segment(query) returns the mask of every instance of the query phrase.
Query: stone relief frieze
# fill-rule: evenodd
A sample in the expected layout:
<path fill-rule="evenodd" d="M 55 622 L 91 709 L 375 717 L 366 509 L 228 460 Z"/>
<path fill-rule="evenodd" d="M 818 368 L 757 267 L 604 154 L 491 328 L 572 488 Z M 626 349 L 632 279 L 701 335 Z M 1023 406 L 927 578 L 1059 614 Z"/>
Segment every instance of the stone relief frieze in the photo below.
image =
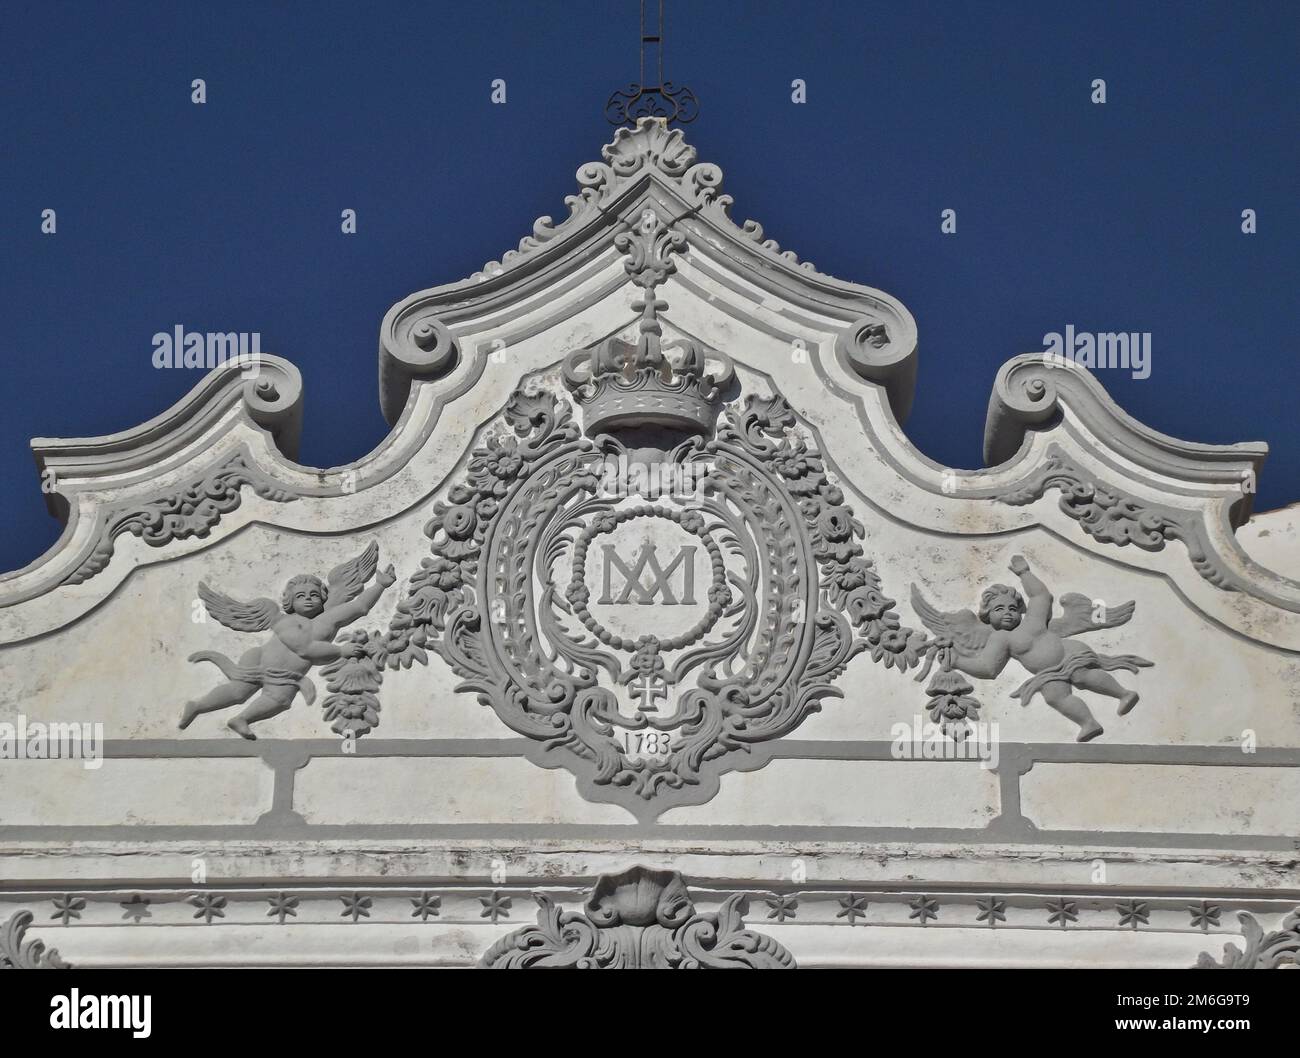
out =
<path fill-rule="evenodd" d="M 1146 934 L 1228 940 L 1219 959 L 1203 951 L 1197 969 L 1274 969 L 1300 966 L 1300 911 L 1278 899 L 1255 911 L 1284 915 L 1277 931 L 1265 932 L 1255 914 L 1175 892 L 1159 896 L 1119 892 L 1102 899 L 1086 891 L 1051 897 L 1006 887 L 989 892 L 811 887 L 778 892 L 752 887 L 726 888 L 711 894 L 717 911 L 700 911 L 687 881 L 675 870 L 638 867 L 598 877 L 590 888 L 452 885 L 434 891 L 389 884 L 354 890 L 314 887 L 269 893 L 257 887 L 179 891 L 102 890 L 52 894 L 51 921 L 74 936 L 78 930 L 118 926 L 135 932 L 124 953 L 142 945 L 159 930 L 236 928 L 245 931 L 258 920 L 275 932 L 289 925 L 350 930 L 407 925 L 427 939 L 439 930 L 489 923 L 511 931 L 490 945 L 478 960 L 480 966 L 498 968 L 794 968 L 795 956 L 777 938 L 749 927 L 747 917 L 760 917 L 780 936 L 779 927 L 864 929 L 874 937 L 891 930 L 954 926 L 990 934 L 1007 930 Z M 66 968 L 58 951 L 27 935 L 37 916 L 21 907 L 0 924 L 0 969 Z M 537 904 L 536 922 L 516 928 L 525 906 Z M 1240 924 L 1240 935 L 1227 923 L 1232 917 Z M 195 951 L 204 951 L 210 942 L 200 939 Z"/>
<path fill-rule="evenodd" d="M 726 897 L 717 913 L 697 912 L 680 873 L 636 867 L 619 875 L 601 875 L 581 912 L 564 912 L 547 894 L 539 894 L 537 924 L 515 931 L 493 944 L 479 961 L 482 967 L 501 969 L 568 968 L 597 969 L 684 969 L 717 968 L 794 969 L 796 960 L 778 941 L 745 927 L 746 900 L 742 893 Z"/>

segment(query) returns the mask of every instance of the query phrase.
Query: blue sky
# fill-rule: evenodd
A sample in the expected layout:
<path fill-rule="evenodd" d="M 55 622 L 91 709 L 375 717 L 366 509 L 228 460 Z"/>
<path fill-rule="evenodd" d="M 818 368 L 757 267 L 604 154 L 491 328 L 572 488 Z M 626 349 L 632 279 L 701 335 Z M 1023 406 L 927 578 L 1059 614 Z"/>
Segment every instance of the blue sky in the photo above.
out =
<path fill-rule="evenodd" d="M 378 326 L 385 309 L 414 290 L 464 277 L 518 242 L 539 215 L 563 216 L 574 173 L 611 135 L 601 113 L 608 92 L 637 76 L 635 1 L 423 3 L 5 3 L 0 10 L 0 233 L 0 348 L 7 384 L 0 389 L 0 570 L 21 567 L 54 543 L 59 525 L 46 513 L 27 443 L 33 435 L 91 435 L 124 429 L 161 412 L 197 382 L 197 373 L 153 369 L 151 336 L 173 329 L 261 332 L 263 349 L 296 361 L 306 382 L 302 462 L 325 467 L 357 459 L 385 436 L 375 382 Z M 1300 501 L 1300 369 L 1297 365 L 1300 195 L 1300 5 L 1293 3 L 692 3 L 668 0 L 666 74 L 696 90 L 702 114 L 686 131 L 703 158 L 723 166 L 737 219 L 757 218 L 775 239 L 834 275 L 879 287 L 902 299 L 919 322 L 920 372 L 908 435 L 927 456 L 952 467 L 978 467 L 987 397 L 999 364 L 1063 329 L 1151 332 L 1153 369 L 1147 380 L 1101 371 L 1102 381 L 1127 412 L 1167 434 L 1205 442 L 1268 441 L 1258 508 Z M 357 235 L 340 234 L 342 209 L 358 211 Z M 941 210 L 957 210 L 957 234 L 940 233 Z M 492 79 L 507 80 L 507 104 L 490 103 Z M 1106 105 L 1089 102 L 1093 78 L 1107 81 Z M 193 78 L 207 81 L 207 104 L 190 103 Z M 57 210 L 57 235 L 40 233 L 45 208 Z M 792 79 L 807 81 L 807 104 L 791 103 Z M 1240 231 L 1245 208 L 1257 212 L 1258 233 Z"/>

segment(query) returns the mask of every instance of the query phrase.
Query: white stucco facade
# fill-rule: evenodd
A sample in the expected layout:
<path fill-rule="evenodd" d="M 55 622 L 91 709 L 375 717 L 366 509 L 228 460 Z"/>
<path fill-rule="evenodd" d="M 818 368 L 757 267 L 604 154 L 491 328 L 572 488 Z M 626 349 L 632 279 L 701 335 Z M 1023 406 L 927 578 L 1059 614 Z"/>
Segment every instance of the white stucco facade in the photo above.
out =
<path fill-rule="evenodd" d="M 378 366 L 389 437 L 354 465 L 317 470 L 294 462 L 303 380 L 283 359 L 216 370 L 160 418 L 114 437 L 33 442 L 68 528 L 48 555 L 0 580 L 0 725 L 67 723 L 103 725 L 102 761 L 0 758 L 0 912 L 10 961 L 23 962 L 38 939 L 74 965 L 456 965 L 631 961 L 626 930 L 662 931 L 637 956 L 670 965 L 729 960 L 765 965 L 1189 966 L 1233 943 L 1246 963 L 1293 957 L 1300 897 L 1300 530 L 1293 511 L 1250 517 L 1262 445 L 1210 446 L 1165 437 L 1125 416 L 1088 372 L 1035 355 L 1013 358 L 991 383 L 985 470 L 952 472 L 922 457 L 902 431 L 918 363 L 913 317 L 886 293 L 826 276 L 730 217 L 721 173 L 660 122 L 643 119 L 581 169 L 565 221 L 540 220 L 519 248 L 465 281 L 408 296 L 383 319 Z M 294 601 L 291 578 L 314 574 L 325 610 Z"/>

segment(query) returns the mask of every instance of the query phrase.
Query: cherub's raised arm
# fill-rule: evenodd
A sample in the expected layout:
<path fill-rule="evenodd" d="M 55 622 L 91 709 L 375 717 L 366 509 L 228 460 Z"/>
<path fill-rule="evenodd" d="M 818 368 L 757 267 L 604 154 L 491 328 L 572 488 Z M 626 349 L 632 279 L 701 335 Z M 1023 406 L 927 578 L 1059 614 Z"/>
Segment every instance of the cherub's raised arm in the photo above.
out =
<path fill-rule="evenodd" d="M 1025 591 L 1027 599 L 1026 625 L 1045 628 L 1050 618 L 1053 605 L 1053 597 L 1049 589 L 1030 571 L 1027 563 L 1023 556 L 1017 555 L 1011 559 L 1010 568 L 1018 576 Z"/>
<path fill-rule="evenodd" d="M 340 629 L 368 613 L 386 589 L 395 582 L 395 574 L 391 565 L 386 569 L 378 572 L 376 583 L 365 589 L 354 600 L 329 608 L 313 620 L 314 627 L 325 638 L 330 638 Z"/>

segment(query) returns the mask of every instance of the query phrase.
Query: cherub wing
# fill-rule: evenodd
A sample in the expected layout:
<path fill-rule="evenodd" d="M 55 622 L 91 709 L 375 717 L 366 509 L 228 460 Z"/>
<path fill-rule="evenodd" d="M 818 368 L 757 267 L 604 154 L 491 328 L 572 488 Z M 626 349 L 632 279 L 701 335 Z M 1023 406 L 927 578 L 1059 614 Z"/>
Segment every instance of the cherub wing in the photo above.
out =
<path fill-rule="evenodd" d="M 351 601 L 362 591 L 366 583 L 374 574 L 377 567 L 379 552 L 377 542 L 372 541 L 360 555 L 335 567 L 328 575 L 328 595 L 325 608 L 332 608 Z"/>
<path fill-rule="evenodd" d="M 279 608 L 274 600 L 264 597 L 245 603 L 225 595 L 200 582 L 198 591 L 207 611 L 223 625 L 233 630 L 243 632 L 258 632 L 270 629 L 280 615 Z"/>
<path fill-rule="evenodd" d="M 974 613 L 969 610 L 946 612 L 935 609 L 922 595 L 914 583 L 911 594 L 913 608 L 927 628 L 935 635 L 952 640 L 960 654 L 978 654 L 984 647 L 993 629 L 980 621 Z"/>
<path fill-rule="evenodd" d="M 1132 618 L 1136 604 L 1132 601 L 1111 607 L 1099 606 L 1086 596 L 1072 592 L 1060 597 L 1063 614 L 1049 621 L 1048 630 L 1062 637 L 1074 635 L 1083 632 L 1122 625 Z"/>

